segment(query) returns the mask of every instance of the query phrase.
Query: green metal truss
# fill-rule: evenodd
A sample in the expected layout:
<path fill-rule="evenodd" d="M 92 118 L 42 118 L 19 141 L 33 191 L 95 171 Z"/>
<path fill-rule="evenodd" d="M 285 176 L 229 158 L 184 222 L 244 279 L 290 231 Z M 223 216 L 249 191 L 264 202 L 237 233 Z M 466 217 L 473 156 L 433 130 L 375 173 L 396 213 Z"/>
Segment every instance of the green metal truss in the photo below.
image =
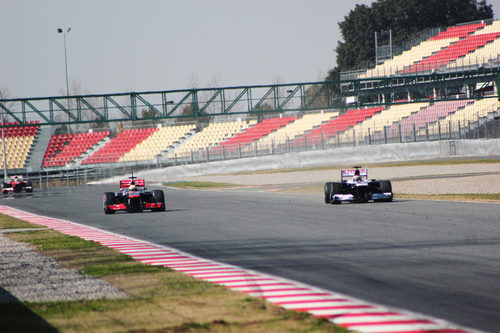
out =
<path fill-rule="evenodd" d="M 492 85 L 498 87 L 500 80 L 500 68 L 481 69 L 451 73 L 434 73 L 419 75 L 346 80 L 334 82 L 318 82 L 194 89 L 138 92 L 96 95 L 83 95 L 9 99 L 0 99 L 0 111 L 6 121 L 24 123 L 37 120 L 41 125 L 56 125 L 101 122 L 178 119 L 196 120 L 208 116 L 212 117 L 223 116 L 251 117 L 266 114 L 282 114 L 287 112 L 308 111 L 358 107 L 396 103 L 402 95 L 411 96 L 411 102 L 427 101 L 431 95 L 435 101 L 456 98 L 457 92 L 462 91 L 464 87 L 486 87 Z M 481 89 L 471 89 L 464 98 L 481 98 Z M 346 97 L 355 96 L 356 104 L 347 106 L 344 104 Z M 433 96 L 438 91 L 438 96 Z"/>

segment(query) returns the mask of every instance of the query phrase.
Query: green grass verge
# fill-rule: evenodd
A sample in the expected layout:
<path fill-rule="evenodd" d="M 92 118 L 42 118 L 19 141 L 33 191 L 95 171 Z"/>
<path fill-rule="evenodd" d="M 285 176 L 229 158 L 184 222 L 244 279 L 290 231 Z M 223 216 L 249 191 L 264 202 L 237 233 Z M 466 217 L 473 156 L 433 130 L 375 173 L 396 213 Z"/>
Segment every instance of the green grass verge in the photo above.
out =
<path fill-rule="evenodd" d="M 61 266 L 77 270 L 81 273 L 100 278 L 116 286 L 128 295 L 126 299 L 110 300 L 106 299 L 57 302 L 36 302 L 0 303 L 0 311 L 2 319 L 2 331 L 11 332 L 144 332 L 322 332 L 344 333 L 348 331 L 323 319 L 315 318 L 305 313 L 285 310 L 268 303 L 261 299 L 249 297 L 242 293 L 234 292 L 220 286 L 195 279 L 187 275 L 162 267 L 142 264 L 112 249 L 76 237 L 68 236 L 52 230 L 38 230 L 36 231 L 21 231 L 4 235 L 14 240 L 31 244 L 42 254 L 54 258 Z M 40 227 L 0 214 L 0 229 L 21 229 L 29 226 Z"/>

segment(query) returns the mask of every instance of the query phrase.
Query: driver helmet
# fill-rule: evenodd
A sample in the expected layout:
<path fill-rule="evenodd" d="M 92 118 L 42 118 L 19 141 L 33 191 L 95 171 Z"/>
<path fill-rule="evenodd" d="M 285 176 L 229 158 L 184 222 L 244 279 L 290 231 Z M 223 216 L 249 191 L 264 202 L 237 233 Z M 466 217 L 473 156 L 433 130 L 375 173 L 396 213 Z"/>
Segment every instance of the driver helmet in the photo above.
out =
<path fill-rule="evenodd" d="M 128 189 L 130 191 L 135 191 L 136 189 L 136 187 L 135 182 L 132 181 Z"/>
<path fill-rule="evenodd" d="M 353 177 L 355 181 L 359 182 L 362 181 L 362 177 L 360 175 L 360 171 L 357 169 L 356 168 L 354 175 L 354 177 Z"/>

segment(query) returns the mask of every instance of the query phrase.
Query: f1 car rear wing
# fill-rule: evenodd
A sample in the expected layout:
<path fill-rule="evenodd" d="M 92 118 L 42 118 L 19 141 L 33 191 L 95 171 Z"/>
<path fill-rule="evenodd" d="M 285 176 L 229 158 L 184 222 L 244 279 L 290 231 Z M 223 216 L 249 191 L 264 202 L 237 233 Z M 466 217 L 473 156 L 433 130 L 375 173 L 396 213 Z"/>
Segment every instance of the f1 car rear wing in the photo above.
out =
<path fill-rule="evenodd" d="M 133 179 L 129 179 L 125 180 L 120 180 L 120 188 L 128 188 L 131 184 L 133 180 L 135 184 L 138 187 L 144 187 L 145 185 L 145 180 L 143 179 L 139 179 L 131 180 Z"/>
<path fill-rule="evenodd" d="M 356 170 L 359 170 L 359 175 L 363 177 L 367 178 L 367 169 L 343 169 L 345 170 L 341 170 L 341 178 L 352 177 L 354 177 Z"/>

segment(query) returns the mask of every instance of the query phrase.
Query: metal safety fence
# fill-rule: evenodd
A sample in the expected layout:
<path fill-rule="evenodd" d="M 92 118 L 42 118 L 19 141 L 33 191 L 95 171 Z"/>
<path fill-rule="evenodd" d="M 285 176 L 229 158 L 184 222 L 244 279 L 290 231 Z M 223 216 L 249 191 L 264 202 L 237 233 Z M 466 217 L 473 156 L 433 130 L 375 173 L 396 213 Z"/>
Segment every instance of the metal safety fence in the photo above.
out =
<path fill-rule="evenodd" d="M 442 121 L 418 127 L 413 124 L 409 126 L 394 125 L 375 130 L 371 128 L 352 129 L 333 135 L 323 132 L 312 134 L 305 134 L 279 142 L 273 141 L 269 142 L 257 141 L 248 144 L 222 145 L 207 147 L 180 154 L 171 154 L 166 157 L 158 158 L 157 165 L 168 165 L 191 164 L 270 155 L 317 150 L 321 150 L 368 145 L 417 142 L 444 140 L 481 139 L 496 138 L 500 137 L 500 121 L 496 119 L 490 120 L 478 118 L 474 121 Z"/>
<path fill-rule="evenodd" d="M 66 166 L 46 169 L 34 172 L 28 172 L 24 170 L 9 171 L 10 175 L 20 175 L 27 180 L 31 180 L 35 189 L 42 189 L 63 186 L 79 186 L 100 180 L 143 170 L 162 168 L 171 166 L 203 163 L 236 159 L 318 150 L 322 150 L 369 145 L 376 145 L 444 140 L 483 139 L 500 138 L 500 119 L 490 114 L 489 117 L 478 117 L 474 120 L 468 120 L 440 121 L 422 126 L 412 124 L 404 126 L 400 123 L 372 128 L 355 127 L 335 134 L 326 132 L 309 132 L 282 140 L 259 140 L 244 144 L 243 143 L 230 145 L 219 144 L 178 154 L 173 150 L 164 152 L 153 159 L 124 162 L 94 164 L 94 165 Z"/>

